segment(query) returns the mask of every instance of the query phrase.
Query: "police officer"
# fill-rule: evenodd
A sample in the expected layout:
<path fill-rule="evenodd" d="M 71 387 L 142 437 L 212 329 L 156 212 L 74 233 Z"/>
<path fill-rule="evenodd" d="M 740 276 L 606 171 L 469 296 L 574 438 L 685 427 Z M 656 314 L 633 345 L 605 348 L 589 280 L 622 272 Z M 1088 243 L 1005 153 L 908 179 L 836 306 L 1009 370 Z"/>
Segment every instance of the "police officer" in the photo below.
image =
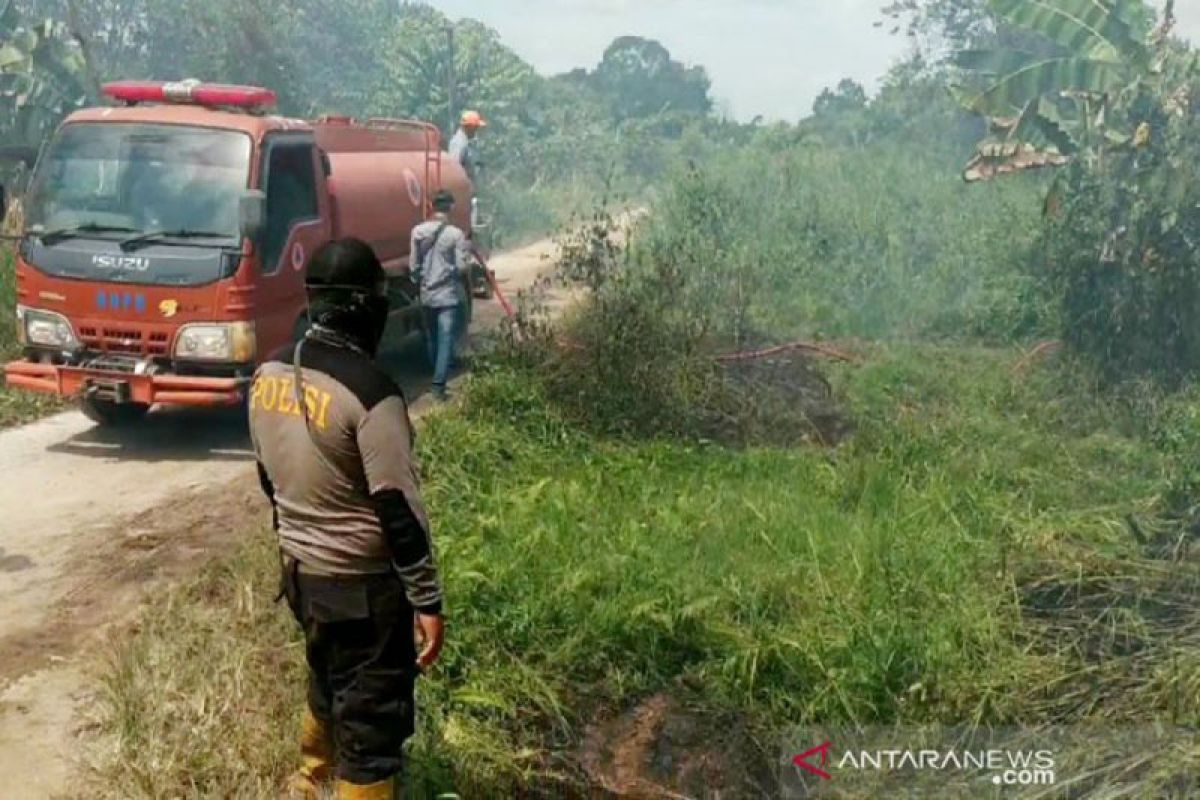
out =
<path fill-rule="evenodd" d="M 302 766 L 290 781 L 293 796 L 318 798 L 325 782 L 335 780 L 339 800 L 389 800 L 398 794 L 403 743 L 414 731 L 414 685 L 417 674 L 437 661 L 443 642 L 442 595 L 413 455 L 413 435 L 402 391 L 372 361 L 388 317 L 387 279 L 378 259 L 368 244 L 348 238 L 328 244 L 315 253 L 306 276 L 312 328 L 301 342 L 270 357 L 256 372 L 250 399 L 250 425 L 262 485 L 271 501 L 282 552 L 283 592 L 304 633 L 308 668 L 308 707 L 301 735 Z M 414 634 L 414 615 L 422 640 L 419 653 Z"/>

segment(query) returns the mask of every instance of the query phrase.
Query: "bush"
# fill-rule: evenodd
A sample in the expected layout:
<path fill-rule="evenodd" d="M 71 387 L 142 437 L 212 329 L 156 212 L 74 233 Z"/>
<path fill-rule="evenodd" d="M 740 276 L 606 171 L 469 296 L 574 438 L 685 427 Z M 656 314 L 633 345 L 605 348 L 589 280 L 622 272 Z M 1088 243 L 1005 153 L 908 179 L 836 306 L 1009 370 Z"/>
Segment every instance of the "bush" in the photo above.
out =
<path fill-rule="evenodd" d="M 7 315 L 15 306 L 16 300 L 15 267 L 12 251 L 7 247 L 0 247 L 0 314 Z M 0 324 L 0 357 L 7 358 L 17 355 L 16 327 L 14 322 L 10 324 Z"/>
<path fill-rule="evenodd" d="M 588 294 L 555 332 L 535 315 L 523 317 L 521 344 L 508 354 L 537 369 L 552 398 L 574 419 L 617 434 L 687 436 L 738 442 L 793 442 L 783 431 L 814 433 L 818 416 L 829 421 L 834 399 L 821 375 L 801 360 L 766 369 L 733 371 L 717 365 L 714 356 L 802 338 L 933 338 L 1013 342 L 1053 329 L 1050 308 L 1028 266 L 1038 216 L 1028 210 L 1039 186 L 1032 179 L 968 190 L 951 170 L 922 162 L 888 146 L 851 150 L 796 147 L 787 153 L 755 146 L 712 159 L 712 167 L 683 166 L 674 170 L 625 244 L 613 215 L 604 208 L 571 228 L 564 241 L 559 278 Z"/>
<path fill-rule="evenodd" d="M 887 145 L 853 150 L 799 145 L 783 152 L 754 148 L 717 159 L 709 169 L 679 171 L 658 199 L 651 225 L 639 240 L 652 259 L 673 264 L 676 273 L 693 291 L 692 301 L 723 310 L 726 328 L 714 332 L 739 344 L 760 337 L 902 337 L 976 338 L 1008 343 L 1052 330 L 1053 318 L 1029 267 L 1038 231 L 1036 210 L 1029 209 L 1041 186 L 1033 179 L 981 187 L 965 187 L 950 164 Z"/>
<path fill-rule="evenodd" d="M 0 247 L 0 321 L 0 355 L 0 363 L 19 356 L 20 349 L 16 336 L 16 326 L 13 316 L 16 300 L 15 270 L 12 251 L 7 247 Z M 62 402 L 53 396 L 10 390 L 0 382 L 0 428 L 32 420 L 62 407 Z"/>
<path fill-rule="evenodd" d="M 1110 382 L 1146 374 L 1167 385 L 1177 385 L 1200 369 L 1200 330 L 1195 313 L 1200 306 L 1200 219 L 1194 211 L 1200 204 L 1200 177 L 1196 165 L 1200 155 L 1200 124 L 1192 117 L 1159 127 L 1151 145 L 1139 152 L 1110 154 L 1108 160 L 1080 161 L 1065 178 L 1061 210 L 1048 221 L 1043 239 L 1049 265 L 1050 284 L 1061 299 L 1063 338 Z"/>
<path fill-rule="evenodd" d="M 680 302 L 687 294 L 678 292 L 671 265 L 636 257 L 620 243 L 621 223 L 603 207 L 562 239 L 558 279 L 587 289 L 589 297 L 572 309 L 563 324 L 550 325 L 548 317 L 535 307 L 521 317 L 503 359 L 530 369 L 571 418 L 616 435 L 703 435 L 707 420 L 733 404 L 716 365 L 700 348 L 707 325 L 709 305 Z"/>
<path fill-rule="evenodd" d="M 581 122 L 567 131 L 515 129 L 481 139 L 481 146 L 488 168 L 479 187 L 482 204 L 494 215 L 495 247 L 514 246 L 558 228 L 573 217 L 587 213 L 600 195 L 632 197 L 644 202 L 685 158 L 704 158 L 727 146 L 743 144 L 749 135 L 746 128 L 684 115 L 664 114 L 654 118 L 630 120 L 618 123 L 605 119 Z"/>

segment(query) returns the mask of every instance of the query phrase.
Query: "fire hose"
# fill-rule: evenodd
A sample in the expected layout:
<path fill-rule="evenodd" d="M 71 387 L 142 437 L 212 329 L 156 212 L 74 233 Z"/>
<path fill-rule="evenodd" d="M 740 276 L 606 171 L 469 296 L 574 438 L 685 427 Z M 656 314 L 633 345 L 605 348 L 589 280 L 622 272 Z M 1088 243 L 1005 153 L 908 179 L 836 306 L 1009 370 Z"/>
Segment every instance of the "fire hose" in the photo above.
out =
<path fill-rule="evenodd" d="M 728 364 L 759 360 L 796 351 L 804 351 L 824 356 L 841 362 L 853 363 L 859 360 L 856 356 L 819 344 L 801 341 L 756 351 L 732 353 L 719 356 L 715 359 L 719 363 Z"/>
<path fill-rule="evenodd" d="M 516 319 L 515 311 L 498 284 L 494 271 L 488 265 L 487 259 L 477 245 L 473 244 L 471 250 L 472 255 L 480 265 L 490 288 L 505 314 L 510 319 Z"/>

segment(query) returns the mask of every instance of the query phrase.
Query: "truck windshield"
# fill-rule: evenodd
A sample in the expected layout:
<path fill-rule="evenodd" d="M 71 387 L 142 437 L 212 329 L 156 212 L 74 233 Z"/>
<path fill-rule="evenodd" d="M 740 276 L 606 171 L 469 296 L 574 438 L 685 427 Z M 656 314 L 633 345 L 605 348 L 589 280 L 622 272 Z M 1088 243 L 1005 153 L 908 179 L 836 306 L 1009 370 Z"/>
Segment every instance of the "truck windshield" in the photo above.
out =
<path fill-rule="evenodd" d="M 119 123 L 75 123 L 62 129 L 41 161 L 26 207 L 28 226 L 62 238 L 81 237 L 100 239 L 128 240 L 131 235 L 154 234 L 155 242 L 193 246 L 231 244 L 239 239 L 238 203 L 248 184 L 252 140 L 244 133 L 178 126 Z M 179 232 L 179 238 L 166 232 Z"/>

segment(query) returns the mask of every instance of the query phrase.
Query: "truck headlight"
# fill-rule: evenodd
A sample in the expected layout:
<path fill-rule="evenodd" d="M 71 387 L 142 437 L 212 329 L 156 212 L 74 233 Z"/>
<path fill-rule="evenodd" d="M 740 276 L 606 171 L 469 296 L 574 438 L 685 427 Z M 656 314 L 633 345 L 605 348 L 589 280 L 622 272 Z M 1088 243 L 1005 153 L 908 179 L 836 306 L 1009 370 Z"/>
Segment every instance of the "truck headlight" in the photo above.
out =
<path fill-rule="evenodd" d="M 53 312 L 27 308 L 19 306 L 17 310 L 18 330 L 22 344 L 69 350 L 75 349 L 79 344 L 70 322 L 63 315 Z"/>
<path fill-rule="evenodd" d="M 192 324 L 183 326 L 177 335 L 174 352 L 176 358 L 189 360 L 246 363 L 254 362 L 256 351 L 256 341 L 254 324 L 250 322 L 216 323 Z"/>

